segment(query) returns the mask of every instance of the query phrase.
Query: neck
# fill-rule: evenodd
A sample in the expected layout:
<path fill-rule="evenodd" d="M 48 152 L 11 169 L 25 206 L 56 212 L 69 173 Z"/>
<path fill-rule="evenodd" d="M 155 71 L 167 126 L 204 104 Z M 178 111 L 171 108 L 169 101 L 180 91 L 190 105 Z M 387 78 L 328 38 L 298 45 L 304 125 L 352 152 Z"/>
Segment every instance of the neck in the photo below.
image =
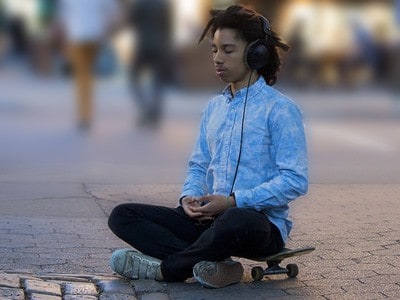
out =
<path fill-rule="evenodd" d="M 254 73 L 249 72 L 247 76 L 245 81 L 239 82 L 235 82 L 237 83 L 232 82 L 230 86 L 233 97 L 237 91 L 245 87 L 250 86 L 256 82 L 259 78 L 260 75 L 255 71 L 252 72 Z M 251 77 L 250 83 L 249 81 L 250 75 Z"/>

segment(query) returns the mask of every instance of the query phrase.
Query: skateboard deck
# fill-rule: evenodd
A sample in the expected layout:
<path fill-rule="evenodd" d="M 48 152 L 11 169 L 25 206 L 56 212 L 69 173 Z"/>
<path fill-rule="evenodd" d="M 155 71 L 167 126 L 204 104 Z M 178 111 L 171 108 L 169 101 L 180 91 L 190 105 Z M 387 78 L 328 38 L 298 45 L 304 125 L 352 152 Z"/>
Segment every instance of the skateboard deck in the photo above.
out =
<path fill-rule="evenodd" d="M 261 267 L 253 267 L 251 273 L 253 279 L 257 281 L 262 279 L 264 276 L 269 275 L 285 274 L 289 277 L 296 277 L 298 274 L 298 268 L 297 264 L 289 264 L 285 267 L 281 267 L 280 264 L 284 259 L 291 257 L 304 255 L 310 253 L 315 250 L 315 247 L 306 246 L 306 247 L 291 249 L 285 248 L 280 252 L 276 254 L 270 256 L 257 258 L 252 260 L 263 262 L 267 262 L 268 268 L 264 269 Z"/>

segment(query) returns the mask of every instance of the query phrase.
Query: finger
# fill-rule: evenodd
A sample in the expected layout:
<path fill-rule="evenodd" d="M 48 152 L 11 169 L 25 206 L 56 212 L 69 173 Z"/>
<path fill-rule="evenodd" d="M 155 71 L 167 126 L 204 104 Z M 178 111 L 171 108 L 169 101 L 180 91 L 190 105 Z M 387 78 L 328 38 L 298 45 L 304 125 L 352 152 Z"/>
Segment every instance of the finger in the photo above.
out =
<path fill-rule="evenodd" d="M 195 199 L 190 199 L 192 200 L 189 200 L 183 203 L 192 207 L 196 207 L 201 206 L 201 202 L 199 202 L 199 201 Z"/>
<path fill-rule="evenodd" d="M 190 213 L 189 215 L 188 213 L 189 217 L 193 218 L 197 218 L 205 216 L 201 213 Z"/>
<path fill-rule="evenodd" d="M 191 211 L 195 213 L 199 213 L 202 214 L 206 211 L 205 210 L 204 206 L 200 206 L 198 207 L 191 207 Z"/>
<path fill-rule="evenodd" d="M 182 199 L 182 203 L 190 203 L 194 201 L 193 197 L 186 197 Z"/>
<path fill-rule="evenodd" d="M 189 217 L 193 218 L 202 217 L 203 215 L 203 213 L 201 212 L 197 212 L 193 211 L 194 207 L 192 208 L 188 208 L 186 212 Z"/>

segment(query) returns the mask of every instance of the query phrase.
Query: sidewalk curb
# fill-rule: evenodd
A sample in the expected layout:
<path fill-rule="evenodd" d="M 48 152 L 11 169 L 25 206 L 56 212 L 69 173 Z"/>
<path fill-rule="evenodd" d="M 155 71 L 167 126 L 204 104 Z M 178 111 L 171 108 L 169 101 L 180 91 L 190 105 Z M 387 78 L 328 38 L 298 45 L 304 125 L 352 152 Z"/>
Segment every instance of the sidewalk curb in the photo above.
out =
<path fill-rule="evenodd" d="M 0 272 L 0 299 L 44 299 L 48 300 L 57 299 L 63 299 L 67 300 L 78 299 L 99 299 L 103 300 L 120 299 L 138 299 L 137 294 L 130 282 L 120 277 L 107 275 L 76 275 L 64 274 L 36 275 L 27 273 L 19 274 Z M 168 295 L 164 295 L 162 299 L 169 299 Z M 155 299 L 148 296 L 146 299 Z"/>

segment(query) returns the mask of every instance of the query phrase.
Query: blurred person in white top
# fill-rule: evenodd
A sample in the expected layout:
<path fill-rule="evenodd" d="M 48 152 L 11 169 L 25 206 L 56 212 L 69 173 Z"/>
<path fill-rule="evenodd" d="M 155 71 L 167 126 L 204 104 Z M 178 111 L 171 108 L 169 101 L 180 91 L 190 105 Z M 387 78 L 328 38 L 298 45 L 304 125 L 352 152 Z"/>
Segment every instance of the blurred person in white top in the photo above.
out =
<path fill-rule="evenodd" d="M 93 67 L 98 52 L 101 45 L 108 37 L 119 16 L 119 8 L 117 0 L 59 0 L 59 20 L 62 27 L 66 45 L 66 50 L 72 66 L 76 84 L 76 94 L 78 110 L 78 124 L 80 129 L 85 130 L 89 129 L 92 121 L 93 109 L 92 101 Z"/>

